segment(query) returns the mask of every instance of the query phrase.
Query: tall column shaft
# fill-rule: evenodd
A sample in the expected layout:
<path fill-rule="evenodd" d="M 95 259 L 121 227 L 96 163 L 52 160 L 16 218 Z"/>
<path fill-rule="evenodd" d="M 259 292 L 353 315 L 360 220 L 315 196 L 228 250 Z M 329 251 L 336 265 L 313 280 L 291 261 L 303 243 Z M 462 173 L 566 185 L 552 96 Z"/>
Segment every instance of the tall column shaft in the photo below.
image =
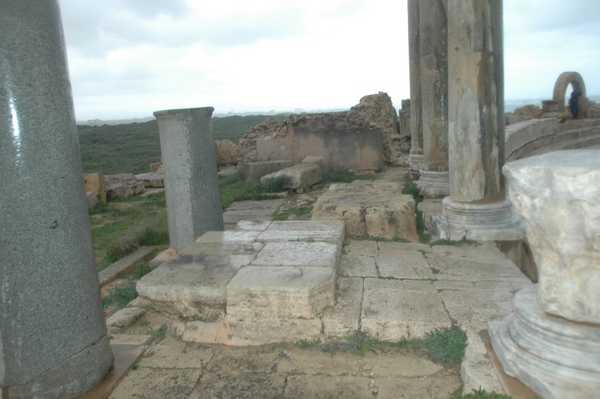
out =
<path fill-rule="evenodd" d="M 57 0 L 0 0 L 0 145 L 0 261 L 0 384 L 3 398 L 42 397 L 46 398 L 69 397 L 82 393 L 102 379 L 112 366 L 113 358 L 106 330 L 95 263 L 74 112 L 59 8 Z"/>
<path fill-rule="evenodd" d="M 409 164 L 412 170 L 419 170 L 423 165 L 424 160 L 423 153 L 423 134 L 422 127 L 421 106 L 420 53 L 419 5 L 419 0 L 408 0 L 409 59 L 410 87 L 410 118 L 411 148 L 409 158 Z"/>
<path fill-rule="evenodd" d="M 441 238 L 483 240 L 520 240 L 524 233 L 519 217 L 513 213 L 510 201 L 506 200 L 501 169 L 504 158 L 504 124 L 502 0 L 448 0 L 448 49 L 449 87 L 448 91 L 449 149 L 449 197 L 444 198 L 442 214 L 434 217 L 435 230 Z"/>
<path fill-rule="evenodd" d="M 178 250 L 193 242 L 206 231 L 220 231 L 224 229 L 219 187 L 217 165 L 211 119 L 214 107 L 158 111 L 153 113 L 158 121 L 164 170 L 170 245 Z"/>
<path fill-rule="evenodd" d="M 421 0 L 419 4 L 420 32 L 420 72 L 422 101 L 421 114 L 422 120 L 424 165 L 421 169 L 418 185 L 422 194 L 440 196 L 449 194 L 448 177 L 448 111 L 447 104 L 448 100 L 447 19 L 447 0 Z"/>
<path fill-rule="evenodd" d="M 502 200 L 504 196 L 504 185 L 501 170 L 504 159 L 504 105 L 502 0 L 449 0 L 449 52 L 448 59 L 450 71 L 449 82 L 449 150 L 451 155 L 449 163 L 450 181 L 450 197 L 455 202 L 486 202 Z"/>

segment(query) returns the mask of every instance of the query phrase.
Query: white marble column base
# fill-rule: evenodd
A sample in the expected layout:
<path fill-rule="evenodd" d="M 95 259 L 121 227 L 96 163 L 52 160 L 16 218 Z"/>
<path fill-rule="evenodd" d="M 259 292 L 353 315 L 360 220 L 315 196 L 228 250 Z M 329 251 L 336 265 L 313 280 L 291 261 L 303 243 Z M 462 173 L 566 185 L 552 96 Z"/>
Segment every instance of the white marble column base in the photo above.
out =
<path fill-rule="evenodd" d="M 430 196 L 445 196 L 449 195 L 449 171 L 434 171 L 420 170 L 420 178 L 417 184 L 420 190 L 421 195 Z"/>
<path fill-rule="evenodd" d="M 434 232 L 440 239 L 461 240 L 465 239 L 479 241 L 516 241 L 524 238 L 524 229 L 520 217 L 513 212 L 511 202 L 506 199 L 502 201 L 485 204 L 459 203 L 454 201 L 449 197 L 445 197 L 442 202 L 443 207 L 442 214 L 436 214 L 431 216 Z"/>
<path fill-rule="evenodd" d="M 514 312 L 501 321 L 489 321 L 488 327 L 494 351 L 507 374 L 517 378 L 545 399 L 579 399 L 596 397 L 600 391 L 600 325 L 573 322 L 561 317 L 553 316 L 544 312 L 537 299 L 538 284 L 521 290 L 513 298 Z"/>
<path fill-rule="evenodd" d="M 418 154 L 411 152 L 409 155 L 408 162 L 410 170 L 415 171 L 419 171 L 425 166 L 425 162 L 424 155 L 422 154 Z"/>

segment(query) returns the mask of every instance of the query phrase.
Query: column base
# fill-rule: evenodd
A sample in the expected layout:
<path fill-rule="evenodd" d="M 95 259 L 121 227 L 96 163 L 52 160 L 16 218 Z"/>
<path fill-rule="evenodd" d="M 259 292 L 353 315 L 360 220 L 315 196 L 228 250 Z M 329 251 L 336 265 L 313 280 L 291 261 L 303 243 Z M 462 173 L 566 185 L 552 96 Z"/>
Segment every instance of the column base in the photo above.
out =
<path fill-rule="evenodd" d="M 420 172 L 420 179 L 417 183 L 418 186 L 422 195 L 431 196 L 445 196 L 449 195 L 449 171 L 428 171 L 422 169 Z"/>
<path fill-rule="evenodd" d="M 465 239 L 479 241 L 514 241 L 523 239 L 525 232 L 520 218 L 512 210 L 512 203 L 506 199 L 502 201 L 486 204 L 461 203 L 453 201 L 450 197 L 445 197 L 442 202 L 443 207 L 442 214 L 432 215 L 432 223 L 435 234 L 441 239 L 448 239 L 457 241 Z"/>
<path fill-rule="evenodd" d="M 423 154 L 416 154 L 411 152 L 409 155 L 408 162 L 410 170 L 416 171 L 420 171 L 425 165 L 425 161 L 424 156 Z"/>
<path fill-rule="evenodd" d="M 494 352 L 508 375 L 516 377 L 542 397 L 547 399 L 562 398 L 579 399 L 595 397 L 600 391 L 600 325 L 573 322 L 544 312 L 537 299 L 538 284 L 521 290 L 513 297 L 514 312 L 501 321 L 492 321 L 487 324 Z"/>

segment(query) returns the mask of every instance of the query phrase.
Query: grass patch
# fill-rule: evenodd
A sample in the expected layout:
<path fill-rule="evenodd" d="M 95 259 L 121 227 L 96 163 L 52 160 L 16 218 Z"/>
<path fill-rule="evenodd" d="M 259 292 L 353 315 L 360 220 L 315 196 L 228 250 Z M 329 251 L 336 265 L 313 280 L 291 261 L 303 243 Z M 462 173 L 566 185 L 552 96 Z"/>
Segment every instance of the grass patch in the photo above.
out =
<path fill-rule="evenodd" d="M 165 338 L 167 330 L 167 325 L 165 324 L 159 328 L 155 330 L 149 330 L 147 331 L 147 335 L 151 335 L 154 341 L 159 341 Z"/>
<path fill-rule="evenodd" d="M 424 197 L 420 194 L 420 190 L 415 182 L 410 182 L 412 183 L 405 184 L 402 189 L 402 194 L 410 195 L 413 196 L 414 200 L 415 200 L 416 204 L 421 203 Z"/>
<path fill-rule="evenodd" d="M 426 337 L 423 339 L 422 346 L 427 352 L 429 358 L 435 362 L 440 363 L 447 367 L 451 367 L 461 363 L 467 346 L 467 334 L 455 324 L 450 328 L 437 328 L 426 334 Z"/>
<path fill-rule="evenodd" d="M 359 174 L 344 172 L 339 172 L 335 173 L 324 173 L 323 178 L 322 184 L 324 185 L 334 183 L 350 183 L 356 180 L 375 180 L 376 177 L 375 174 L 370 173 L 368 174 Z"/>
<path fill-rule="evenodd" d="M 127 304 L 138 296 L 136 289 L 135 284 L 131 284 L 127 285 L 119 285 L 109 290 L 109 295 L 102 298 L 102 304 L 105 309 L 110 306 L 114 304 L 118 310 L 119 309 L 124 308 Z"/>
<path fill-rule="evenodd" d="M 494 392 L 489 392 L 481 389 L 475 390 L 473 388 L 472 392 L 462 396 L 458 396 L 459 399 L 513 399 L 511 396 Z"/>
<path fill-rule="evenodd" d="M 419 239 L 420 242 L 426 244 L 431 240 L 432 235 L 427 233 L 425 233 L 425 224 L 423 214 L 424 213 L 417 208 L 415 211 L 416 217 L 416 228 Z"/>
<path fill-rule="evenodd" d="M 446 239 L 441 239 L 430 243 L 429 245 L 431 246 L 440 245 L 459 246 L 463 245 L 466 242 L 464 241 L 458 241 Z"/>
<path fill-rule="evenodd" d="M 313 208 L 311 204 L 303 207 L 297 208 L 290 208 L 286 210 L 280 211 L 275 212 L 272 216 L 273 220 L 276 221 L 288 220 L 290 216 L 294 215 L 297 216 L 302 216 L 307 215 L 311 213 Z"/>
<path fill-rule="evenodd" d="M 296 345 L 302 349 L 318 350 L 331 353 L 338 352 L 348 352 L 358 355 L 362 355 L 368 352 L 375 353 L 384 353 L 403 350 L 425 353 L 433 361 L 449 368 L 461 363 L 464 356 L 464 352 L 467 345 L 467 337 L 465 332 L 454 324 L 451 328 L 437 328 L 426 334 L 424 338 L 402 339 L 396 342 L 386 342 L 371 336 L 366 332 L 358 330 L 344 339 L 335 340 L 324 343 L 317 341 L 299 341 Z"/>
<path fill-rule="evenodd" d="M 102 205 L 101 212 L 92 210 L 90 218 L 97 270 L 102 270 L 123 257 L 131 253 L 143 245 L 160 245 L 169 243 L 165 196 L 162 192 L 145 197 L 130 197 L 136 200 L 110 202 Z"/>
<path fill-rule="evenodd" d="M 288 177 L 282 177 L 271 180 L 265 183 L 246 183 L 239 173 L 220 180 L 221 205 L 224 210 L 236 201 L 249 200 L 261 200 L 277 198 L 273 193 L 287 191 L 285 187 L 288 182 Z"/>
<path fill-rule="evenodd" d="M 143 277 L 152 271 L 152 269 L 149 264 L 150 263 L 145 263 L 136 267 L 136 269 L 132 272 L 132 276 L 136 279 L 139 279 Z"/>

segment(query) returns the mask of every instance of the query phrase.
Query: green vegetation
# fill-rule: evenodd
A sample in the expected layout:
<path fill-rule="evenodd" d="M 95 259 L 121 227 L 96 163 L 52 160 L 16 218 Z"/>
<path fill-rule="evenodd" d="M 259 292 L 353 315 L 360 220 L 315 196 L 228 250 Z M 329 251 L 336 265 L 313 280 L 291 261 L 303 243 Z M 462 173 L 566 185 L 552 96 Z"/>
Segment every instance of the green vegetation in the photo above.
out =
<path fill-rule="evenodd" d="M 164 193 L 150 195 L 146 197 L 131 197 L 130 199 L 97 205 L 89 211 L 97 267 L 98 271 L 102 270 L 123 257 L 134 251 L 142 245 L 160 245 L 169 243 L 165 198 Z"/>
<path fill-rule="evenodd" d="M 102 298 L 102 304 L 105 309 L 112 305 L 116 305 L 116 310 L 123 308 L 131 301 L 138 296 L 136 289 L 135 284 L 132 283 L 127 285 L 118 285 L 111 289 L 109 289 L 109 295 Z"/>
<path fill-rule="evenodd" d="M 144 263 L 144 264 L 137 266 L 135 270 L 134 270 L 132 274 L 133 278 L 138 279 L 140 279 L 152 271 L 152 269 L 149 264 L 150 263 Z M 153 256 L 148 257 L 153 259 Z"/>
<path fill-rule="evenodd" d="M 312 203 L 311 203 L 304 206 L 296 208 L 294 207 L 284 210 L 276 212 L 272 215 L 273 220 L 278 221 L 288 220 L 291 215 L 300 216 L 307 215 L 312 212 Z"/>
<path fill-rule="evenodd" d="M 457 399 L 513 399 L 512 397 L 504 394 L 501 394 L 494 392 L 487 393 L 489 392 L 479 389 L 477 391 L 472 389 L 472 392 L 462 396 L 457 396 Z"/>
<path fill-rule="evenodd" d="M 435 362 L 440 363 L 449 368 L 456 365 L 459 365 L 462 361 L 467 344 L 467 337 L 465 332 L 456 325 L 454 325 L 450 328 L 437 328 L 427 334 L 422 343 L 422 348 L 426 350 L 431 360 Z"/>
<path fill-rule="evenodd" d="M 151 335 L 152 336 L 154 341 L 159 341 L 165 338 L 167 330 L 167 325 L 165 324 L 160 327 L 160 328 L 147 331 L 147 335 Z"/>
<path fill-rule="evenodd" d="M 246 183 L 238 173 L 220 180 L 220 188 L 222 208 L 225 209 L 235 201 L 248 200 L 260 200 L 277 198 L 274 193 L 286 191 L 285 186 L 289 180 L 285 177 L 282 177 L 271 180 L 265 183 Z"/>
<path fill-rule="evenodd" d="M 98 126 L 78 125 L 79 141 L 84 173 L 92 173 L 97 172 L 105 174 L 128 173 L 138 174 L 150 171 L 150 164 L 159 162 L 161 158 L 160 141 L 157 120 L 152 120 L 148 122 Z M 232 116 L 212 119 L 213 137 L 217 140 L 228 139 L 237 143 L 248 129 L 264 121 L 268 116 L 262 115 L 252 115 L 250 116 Z M 270 115 L 270 117 L 281 122 L 287 114 Z"/>
<path fill-rule="evenodd" d="M 411 182 L 404 185 L 402 191 L 403 194 L 412 195 L 415 200 L 416 226 L 417 233 L 419 237 L 419 241 L 422 243 L 429 243 L 432 235 L 425 233 L 425 224 L 423 214 L 418 208 L 418 204 L 421 203 L 424 197 L 420 195 L 420 191 L 416 183 Z"/>
<path fill-rule="evenodd" d="M 358 330 L 344 339 L 330 341 L 325 343 L 318 341 L 299 341 L 296 345 L 301 348 L 329 352 L 349 352 L 360 356 L 368 352 L 377 353 L 384 353 L 403 350 L 420 352 L 425 354 L 433 361 L 442 364 L 446 367 L 450 368 L 460 364 L 464 356 L 464 352 L 467 345 L 467 337 L 465 332 L 454 324 L 451 328 L 437 328 L 426 334 L 425 338 L 402 339 L 397 342 L 385 342 L 371 336 L 365 332 Z"/>
<path fill-rule="evenodd" d="M 336 173 L 325 173 L 323 176 L 323 180 L 321 184 L 324 185 L 334 183 L 350 183 L 356 180 L 375 180 L 376 175 L 371 173 L 367 174 L 359 174 L 343 172 L 338 172 Z"/>

